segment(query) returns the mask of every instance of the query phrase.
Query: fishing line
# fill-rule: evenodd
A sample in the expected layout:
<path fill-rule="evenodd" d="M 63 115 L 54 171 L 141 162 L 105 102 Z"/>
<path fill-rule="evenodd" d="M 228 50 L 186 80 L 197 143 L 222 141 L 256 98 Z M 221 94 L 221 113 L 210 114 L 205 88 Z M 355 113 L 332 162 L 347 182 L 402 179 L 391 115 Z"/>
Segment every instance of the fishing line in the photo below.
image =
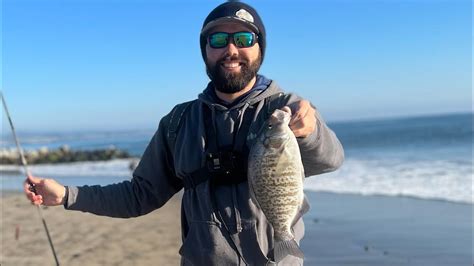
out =
<path fill-rule="evenodd" d="M 29 171 L 27 162 L 22 149 L 20 145 L 19 138 L 17 137 L 15 129 L 4 98 L 3 92 L 0 91 L 0 94 L 5 112 L 7 116 L 10 126 L 20 157 L 21 163 L 24 169 L 25 174 L 28 176 L 30 175 L 30 171 Z M 57 266 L 60 266 L 57 256 L 46 222 L 41 209 L 40 206 L 36 205 L 38 213 L 42 221 L 52 252 Z M 36 189 L 34 184 L 32 184 L 27 178 L 27 181 L 30 187 L 30 190 L 36 194 Z"/>

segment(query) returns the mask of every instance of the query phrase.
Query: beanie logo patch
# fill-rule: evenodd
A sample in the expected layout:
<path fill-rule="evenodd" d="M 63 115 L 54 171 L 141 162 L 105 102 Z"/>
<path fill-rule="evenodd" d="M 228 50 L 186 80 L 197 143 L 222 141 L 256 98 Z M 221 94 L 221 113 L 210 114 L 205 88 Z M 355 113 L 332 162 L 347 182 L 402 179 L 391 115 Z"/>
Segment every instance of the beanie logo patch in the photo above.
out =
<path fill-rule="evenodd" d="M 254 22 L 254 18 L 253 17 L 249 12 L 244 9 L 241 9 L 239 10 L 234 14 L 238 17 L 244 20 L 246 20 L 252 23 Z"/>

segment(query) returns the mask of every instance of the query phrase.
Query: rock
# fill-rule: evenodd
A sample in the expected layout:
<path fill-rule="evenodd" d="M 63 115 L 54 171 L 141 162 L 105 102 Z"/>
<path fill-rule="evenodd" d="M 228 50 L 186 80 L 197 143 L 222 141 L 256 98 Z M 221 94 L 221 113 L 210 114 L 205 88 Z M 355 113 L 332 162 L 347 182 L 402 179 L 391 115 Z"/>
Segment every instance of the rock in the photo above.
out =
<path fill-rule="evenodd" d="M 139 160 L 131 160 L 129 164 L 129 170 L 132 172 L 135 170 L 139 163 Z"/>
<path fill-rule="evenodd" d="M 80 150 L 76 151 L 72 150 L 66 144 L 55 150 L 50 150 L 46 147 L 42 147 L 37 150 L 29 151 L 25 156 L 29 164 L 54 163 L 74 162 L 83 161 L 102 161 L 121 158 L 131 158 L 130 154 L 126 151 L 118 149 L 113 146 L 106 149 L 88 150 Z M 11 152 L 5 149 L 0 151 L 0 164 L 10 165 L 11 164 L 19 164 L 20 160 L 18 152 L 14 151 Z"/>
<path fill-rule="evenodd" d="M 46 147 L 42 147 L 38 150 L 40 154 L 47 154 L 49 151 L 50 150 Z"/>
<path fill-rule="evenodd" d="M 69 146 L 68 145 L 64 145 L 60 147 L 59 150 L 64 153 L 69 153 L 71 151 Z"/>

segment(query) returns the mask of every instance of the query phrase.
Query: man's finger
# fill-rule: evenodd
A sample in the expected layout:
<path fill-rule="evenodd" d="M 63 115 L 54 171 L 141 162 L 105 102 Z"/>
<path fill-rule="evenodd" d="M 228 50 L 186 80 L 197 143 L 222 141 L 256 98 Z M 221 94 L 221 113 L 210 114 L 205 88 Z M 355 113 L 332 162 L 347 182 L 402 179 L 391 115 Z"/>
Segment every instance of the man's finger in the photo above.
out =
<path fill-rule="evenodd" d="M 295 129 L 297 130 L 292 130 L 296 138 L 297 137 L 303 137 L 304 135 L 304 131 L 300 129 Z"/>
<path fill-rule="evenodd" d="M 25 179 L 25 181 L 23 183 L 24 192 L 27 193 L 29 192 L 29 188 L 30 186 L 28 182 L 28 179 Z"/>
<path fill-rule="evenodd" d="M 31 204 L 40 205 L 43 203 L 43 197 L 40 195 L 33 195 L 30 200 L 33 203 Z"/>
<path fill-rule="evenodd" d="M 26 194 L 27 199 L 31 201 L 34 201 L 34 197 L 35 195 L 34 194 L 30 192 L 29 194 Z"/>
<path fill-rule="evenodd" d="M 281 110 L 286 112 L 290 114 L 291 116 L 292 114 L 292 112 L 290 107 L 288 106 L 283 106 L 285 107 L 281 108 Z"/>
<path fill-rule="evenodd" d="M 33 203 L 36 199 L 37 201 L 37 195 L 29 190 L 28 188 L 25 188 L 25 194 L 28 200 L 32 202 Z M 40 199 L 42 198 L 41 196 Z"/>
<path fill-rule="evenodd" d="M 290 121 L 289 125 L 291 126 L 295 124 L 304 118 L 307 114 L 309 110 L 310 110 L 309 105 L 303 105 L 305 104 L 299 106 L 301 107 L 295 112 Z"/>
<path fill-rule="evenodd" d="M 32 198 L 36 201 L 42 201 L 43 199 L 44 198 L 40 195 L 36 195 Z"/>
<path fill-rule="evenodd" d="M 26 179 L 23 184 L 23 188 L 25 193 L 27 196 L 30 195 L 34 195 L 34 193 L 31 188 L 31 186 L 28 179 Z"/>

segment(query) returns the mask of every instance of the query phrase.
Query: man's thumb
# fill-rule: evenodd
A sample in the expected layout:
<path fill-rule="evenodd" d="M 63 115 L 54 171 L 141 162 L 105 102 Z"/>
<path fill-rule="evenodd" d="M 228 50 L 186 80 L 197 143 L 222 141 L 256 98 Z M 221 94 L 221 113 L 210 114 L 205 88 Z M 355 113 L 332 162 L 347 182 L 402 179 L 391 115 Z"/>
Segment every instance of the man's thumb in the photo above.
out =
<path fill-rule="evenodd" d="M 34 175 L 28 174 L 27 177 L 27 181 L 30 183 L 35 185 L 40 183 L 42 179 L 37 177 L 32 176 Z"/>
<path fill-rule="evenodd" d="M 290 107 L 288 106 L 283 106 L 285 107 L 281 108 L 281 110 L 286 112 L 290 114 L 291 115 L 292 115 L 292 111 Z"/>

